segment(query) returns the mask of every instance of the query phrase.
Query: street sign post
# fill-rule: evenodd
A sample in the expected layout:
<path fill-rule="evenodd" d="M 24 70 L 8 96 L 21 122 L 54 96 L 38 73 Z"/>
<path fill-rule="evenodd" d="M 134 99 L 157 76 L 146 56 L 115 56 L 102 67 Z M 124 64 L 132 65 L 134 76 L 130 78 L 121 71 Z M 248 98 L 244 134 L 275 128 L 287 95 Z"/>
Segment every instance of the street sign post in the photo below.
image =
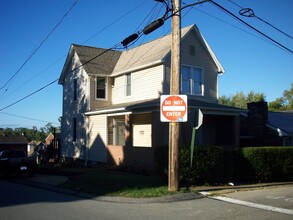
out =
<path fill-rule="evenodd" d="M 190 184 L 190 178 L 192 166 L 193 160 L 194 149 L 196 141 L 196 130 L 202 125 L 203 121 L 203 114 L 199 108 L 196 112 L 194 120 L 194 127 L 192 129 L 192 136 L 190 148 L 190 159 L 189 170 L 187 182 L 187 188 L 189 188 Z"/>
<path fill-rule="evenodd" d="M 187 101 L 187 96 L 185 95 L 162 95 L 160 101 L 161 117 L 160 117 L 162 122 L 186 122 L 187 120 L 187 106 L 188 108 Z"/>

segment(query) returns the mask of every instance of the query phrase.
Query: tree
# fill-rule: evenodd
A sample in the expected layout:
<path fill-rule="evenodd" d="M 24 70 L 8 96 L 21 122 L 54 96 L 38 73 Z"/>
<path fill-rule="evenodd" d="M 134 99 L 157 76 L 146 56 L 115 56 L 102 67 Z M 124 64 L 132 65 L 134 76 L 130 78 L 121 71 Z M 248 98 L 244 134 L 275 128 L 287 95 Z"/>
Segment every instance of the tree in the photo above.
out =
<path fill-rule="evenodd" d="M 293 110 L 293 84 L 292 82 L 291 87 L 289 90 L 284 90 L 283 95 L 282 97 L 278 98 L 275 100 L 269 103 L 268 107 L 270 111 L 278 111 Z"/>
<path fill-rule="evenodd" d="M 247 103 L 254 102 L 264 101 L 265 99 L 265 95 L 262 93 L 258 93 L 253 91 L 249 92 L 246 96 L 242 91 L 240 92 L 238 92 L 234 95 L 229 97 L 224 95 L 224 96 L 219 97 L 219 103 L 224 105 L 236 107 L 246 109 L 247 107 Z"/>
<path fill-rule="evenodd" d="M 287 90 L 284 91 L 283 96 L 284 101 L 286 104 L 288 109 L 293 109 L 293 82 L 291 85 L 291 89 Z"/>

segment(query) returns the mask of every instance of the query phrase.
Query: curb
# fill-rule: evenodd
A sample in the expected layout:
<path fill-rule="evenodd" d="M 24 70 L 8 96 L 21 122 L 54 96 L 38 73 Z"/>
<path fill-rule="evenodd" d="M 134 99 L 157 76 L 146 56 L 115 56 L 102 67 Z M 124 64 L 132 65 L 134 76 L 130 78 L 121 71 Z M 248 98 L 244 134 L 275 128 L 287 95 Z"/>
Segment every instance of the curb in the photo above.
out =
<path fill-rule="evenodd" d="M 203 198 L 205 197 L 200 194 L 195 192 L 183 193 L 179 193 L 172 195 L 168 195 L 159 197 L 145 198 L 132 198 L 126 197 L 104 196 L 98 196 L 91 194 L 69 189 L 63 188 L 56 186 L 44 183 L 37 182 L 32 180 L 24 179 L 21 179 L 17 180 L 9 180 L 12 182 L 19 184 L 25 185 L 42 189 L 47 190 L 58 193 L 66 194 L 67 195 L 76 196 L 81 198 L 94 200 L 102 202 L 121 203 L 137 204 L 160 203 L 170 203 L 198 199 Z"/>

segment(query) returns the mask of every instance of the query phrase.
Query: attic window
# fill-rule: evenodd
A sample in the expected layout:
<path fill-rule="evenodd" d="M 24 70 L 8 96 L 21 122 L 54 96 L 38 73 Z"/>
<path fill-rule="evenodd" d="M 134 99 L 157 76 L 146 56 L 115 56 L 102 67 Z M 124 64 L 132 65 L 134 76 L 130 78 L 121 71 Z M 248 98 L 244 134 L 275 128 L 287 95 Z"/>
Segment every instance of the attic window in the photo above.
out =
<path fill-rule="evenodd" d="M 190 55 L 195 56 L 195 46 L 190 45 Z"/>

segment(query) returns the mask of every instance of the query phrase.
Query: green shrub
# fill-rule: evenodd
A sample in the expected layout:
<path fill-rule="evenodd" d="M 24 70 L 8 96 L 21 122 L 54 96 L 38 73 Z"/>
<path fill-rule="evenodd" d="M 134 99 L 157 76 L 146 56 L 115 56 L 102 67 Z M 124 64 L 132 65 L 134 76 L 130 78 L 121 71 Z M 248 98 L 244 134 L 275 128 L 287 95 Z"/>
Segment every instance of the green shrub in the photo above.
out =
<path fill-rule="evenodd" d="M 249 147 L 247 148 L 242 148 L 241 152 L 247 167 L 243 164 L 242 164 L 241 168 L 244 174 L 247 174 L 247 177 L 251 178 L 252 175 L 254 178 L 248 180 L 255 180 L 260 182 L 273 181 L 288 181 L 293 180 L 293 147 Z"/>
<path fill-rule="evenodd" d="M 230 181 L 232 176 L 233 171 L 232 156 L 231 152 L 228 151 L 221 147 L 211 146 L 197 146 L 194 150 L 193 161 L 190 178 L 192 183 L 197 184 L 215 184 L 226 183 Z M 182 147 L 181 150 L 181 179 L 182 181 L 186 180 L 188 176 L 190 155 L 189 152 L 189 147 Z"/>
<path fill-rule="evenodd" d="M 193 165 L 190 174 L 191 183 L 200 185 L 205 184 L 221 184 L 229 182 L 249 182 L 286 181 L 293 181 L 293 147 L 251 147 L 243 148 L 233 151 L 226 150 L 222 147 L 210 146 L 196 146 L 194 150 L 193 161 Z M 163 175 L 167 181 L 168 171 L 168 146 L 155 148 L 156 168 L 157 172 Z M 180 146 L 180 180 L 181 184 L 185 184 L 189 174 L 190 152 L 190 146 Z"/>

